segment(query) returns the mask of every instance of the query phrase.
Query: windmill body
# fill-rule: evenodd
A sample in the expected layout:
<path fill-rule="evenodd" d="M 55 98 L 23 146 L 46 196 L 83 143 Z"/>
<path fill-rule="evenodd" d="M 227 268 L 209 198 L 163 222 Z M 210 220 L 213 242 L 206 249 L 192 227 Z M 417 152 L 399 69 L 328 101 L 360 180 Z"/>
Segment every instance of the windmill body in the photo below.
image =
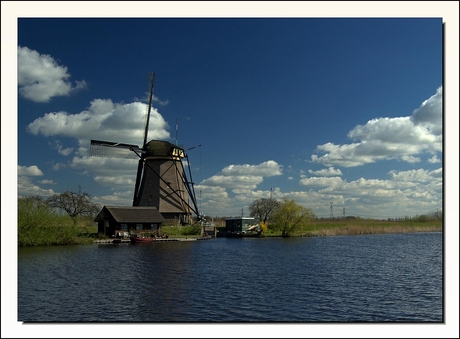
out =
<path fill-rule="evenodd" d="M 155 207 L 162 214 L 167 224 L 186 224 L 191 223 L 192 211 L 199 218 L 199 214 L 192 182 L 188 178 L 183 164 L 184 160 L 188 161 L 188 157 L 182 148 L 167 141 L 157 140 L 151 140 L 147 143 L 147 137 L 153 90 L 154 72 L 150 77 L 150 98 L 147 113 L 143 146 L 96 140 L 91 140 L 90 151 L 90 156 L 119 157 L 132 157 L 133 153 L 139 157 L 137 173 L 133 199 L 133 206 Z M 190 179 L 191 179 L 190 165 L 188 166 Z"/>
<path fill-rule="evenodd" d="M 186 175 L 182 162 L 184 155 L 184 150 L 166 141 L 152 140 L 147 143 L 142 156 L 144 165 L 138 177 L 140 176 L 139 185 L 135 193 L 133 200 L 133 206 L 152 206 L 157 208 L 168 223 L 174 223 L 179 222 L 183 224 L 189 223 L 192 210 L 189 206 L 189 202 Z"/>

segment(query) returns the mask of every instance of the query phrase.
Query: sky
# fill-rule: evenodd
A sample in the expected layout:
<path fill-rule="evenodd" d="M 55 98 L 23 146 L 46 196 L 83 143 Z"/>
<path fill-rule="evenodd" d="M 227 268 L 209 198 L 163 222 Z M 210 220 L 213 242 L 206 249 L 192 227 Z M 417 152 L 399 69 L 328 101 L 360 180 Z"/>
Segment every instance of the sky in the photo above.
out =
<path fill-rule="evenodd" d="M 18 196 L 38 195 L 45 197 L 66 191 L 87 192 L 100 205 L 131 206 L 138 159 L 118 159 L 89 156 L 90 139 L 142 145 L 148 101 L 148 72 L 155 72 L 154 100 L 147 138 L 176 142 L 188 151 L 191 171 L 200 212 L 209 216 L 249 216 L 249 204 L 260 198 L 293 199 L 299 204 L 312 209 L 318 217 L 354 216 L 383 219 L 428 214 L 442 210 L 443 142 L 443 86 L 442 17 L 427 18 L 81 18 L 18 18 Z"/>
<path fill-rule="evenodd" d="M 90 139 L 142 145 L 148 94 L 148 72 L 155 72 L 154 98 L 147 139 L 164 140 L 181 145 L 187 152 L 200 212 L 211 217 L 249 215 L 249 204 L 259 198 L 292 199 L 321 218 L 351 216 L 381 219 L 410 217 L 444 210 L 446 194 L 454 187 L 454 206 L 458 206 L 458 107 L 458 15 L 458 4 L 421 2 L 415 7 L 399 4 L 377 5 L 363 2 L 350 13 L 349 2 L 307 5 L 303 2 L 264 3 L 224 6 L 211 2 L 202 12 L 190 3 L 171 5 L 121 1 L 113 6 L 53 3 L 43 14 L 43 6 L 32 3 L 12 10 L 7 31 L 4 10 L 10 2 L 2 2 L 2 81 L 15 84 L 2 89 L 2 194 L 16 192 L 17 196 L 48 196 L 66 191 L 85 192 L 100 205 L 131 206 L 138 160 L 93 157 L 89 155 Z M 444 186 L 445 169 L 454 164 L 454 177 Z"/>

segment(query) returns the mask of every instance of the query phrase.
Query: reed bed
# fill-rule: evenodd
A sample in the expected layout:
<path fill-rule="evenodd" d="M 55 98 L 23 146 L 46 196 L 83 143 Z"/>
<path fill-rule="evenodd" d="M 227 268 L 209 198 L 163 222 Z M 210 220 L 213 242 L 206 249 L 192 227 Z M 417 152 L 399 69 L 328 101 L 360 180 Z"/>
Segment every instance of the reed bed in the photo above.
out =
<path fill-rule="evenodd" d="M 349 235 L 374 234 L 407 233 L 426 232 L 438 232 L 443 231 L 442 220 L 432 220 L 420 222 L 408 221 L 390 221 L 368 220 L 359 220 L 357 221 L 344 221 L 330 222 L 332 221 L 311 223 L 300 229 L 296 232 L 298 236 L 326 236 Z"/>

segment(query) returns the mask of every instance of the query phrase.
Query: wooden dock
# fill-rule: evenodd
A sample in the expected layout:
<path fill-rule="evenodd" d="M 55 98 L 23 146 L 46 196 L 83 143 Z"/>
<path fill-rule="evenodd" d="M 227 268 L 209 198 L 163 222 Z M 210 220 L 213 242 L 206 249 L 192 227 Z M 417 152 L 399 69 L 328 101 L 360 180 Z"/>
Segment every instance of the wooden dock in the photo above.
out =
<path fill-rule="evenodd" d="M 189 241 L 208 240 L 213 238 L 211 237 L 190 238 L 186 237 L 187 238 L 155 238 L 154 242 L 152 243 L 159 242 L 166 242 L 171 241 L 175 242 L 180 241 Z M 114 239 L 103 239 L 95 240 L 94 243 L 97 244 L 130 244 L 132 240 L 128 239 L 122 239 L 116 238 Z"/>

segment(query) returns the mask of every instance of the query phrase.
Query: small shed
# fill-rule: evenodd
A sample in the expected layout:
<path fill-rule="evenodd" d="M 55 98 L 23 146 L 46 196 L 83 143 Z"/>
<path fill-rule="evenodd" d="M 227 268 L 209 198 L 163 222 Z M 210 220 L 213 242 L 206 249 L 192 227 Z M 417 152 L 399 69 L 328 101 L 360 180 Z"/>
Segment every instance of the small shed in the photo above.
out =
<path fill-rule="evenodd" d="M 240 217 L 238 218 L 230 218 L 226 219 L 226 232 L 233 233 L 239 233 L 243 234 L 247 232 L 261 232 L 260 225 L 260 219 L 251 217 Z"/>
<path fill-rule="evenodd" d="M 110 236 L 123 236 L 132 232 L 139 233 L 150 233 L 161 237 L 161 227 L 165 220 L 161 213 L 154 207 L 136 206 L 123 207 L 122 206 L 104 206 L 95 219 L 98 224 L 98 233 Z"/>

